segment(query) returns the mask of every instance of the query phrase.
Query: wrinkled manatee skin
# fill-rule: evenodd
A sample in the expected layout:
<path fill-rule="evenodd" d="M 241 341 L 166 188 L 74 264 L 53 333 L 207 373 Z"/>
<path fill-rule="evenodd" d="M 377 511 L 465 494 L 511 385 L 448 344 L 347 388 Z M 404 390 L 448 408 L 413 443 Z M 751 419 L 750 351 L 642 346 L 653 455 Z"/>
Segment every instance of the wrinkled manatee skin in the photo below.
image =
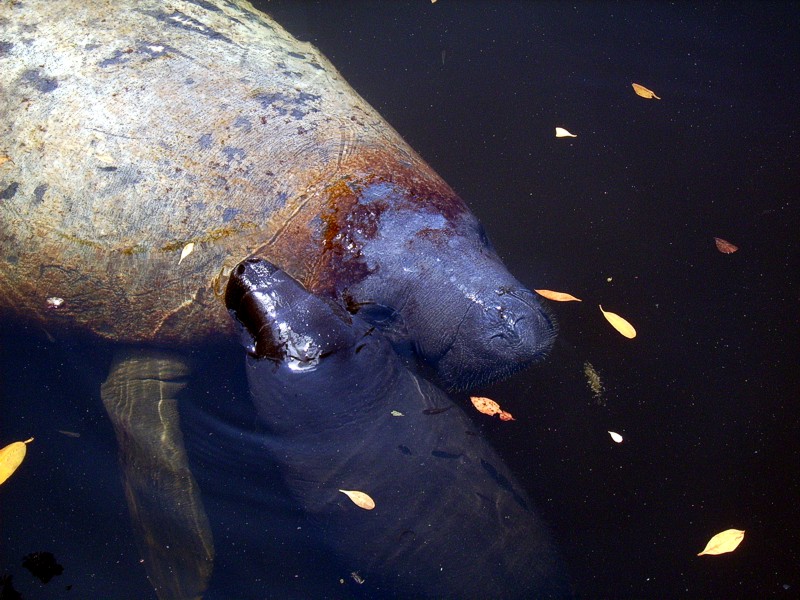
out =
<path fill-rule="evenodd" d="M 286 274 L 265 263 L 247 261 L 235 269 L 226 295 L 229 308 L 242 327 L 242 341 L 248 349 L 247 374 L 256 409 L 269 430 L 269 448 L 295 498 L 315 523 L 320 541 L 345 568 L 363 577 L 365 597 L 430 598 L 542 598 L 566 596 L 567 588 L 548 534 L 526 495 L 499 457 L 477 433 L 470 419 L 443 391 L 407 369 L 378 330 L 323 299 L 309 294 Z M 371 512 L 358 507 L 339 490 L 364 490 L 377 505 Z"/>
<path fill-rule="evenodd" d="M 555 326 L 530 293 L 506 271 L 463 201 L 342 78 L 335 68 L 312 46 L 298 41 L 244 0 L 120 0 L 27 0 L 0 3 L 0 274 L 0 313 L 45 324 L 80 327 L 112 340 L 188 347 L 234 334 L 222 299 L 230 270 L 249 255 L 267 258 L 312 292 L 326 296 L 387 330 L 393 342 L 411 345 L 449 387 L 462 388 L 505 375 L 544 356 L 552 344 Z M 190 242 L 195 250 L 179 262 L 182 250 Z M 64 300 L 55 310 L 47 298 Z"/>

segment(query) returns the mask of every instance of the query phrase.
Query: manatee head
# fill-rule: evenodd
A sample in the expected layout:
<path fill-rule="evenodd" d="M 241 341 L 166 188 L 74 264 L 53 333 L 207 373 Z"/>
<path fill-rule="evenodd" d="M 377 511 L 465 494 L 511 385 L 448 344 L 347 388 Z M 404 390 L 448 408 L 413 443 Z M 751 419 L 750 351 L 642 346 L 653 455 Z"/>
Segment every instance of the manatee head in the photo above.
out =
<path fill-rule="evenodd" d="M 364 275 L 342 291 L 348 306 L 377 326 L 394 342 L 411 344 L 422 361 L 434 369 L 445 386 L 454 389 L 467 389 L 504 377 L 544 357 L 552 346 L 556 332 L 555 321 L 534 295 L 509 273 L 490 244 L 482 226 L 460 200 L 444 206 L 424 203 L 392 202 L 390 210 L 385 210 L 367 194 L 362 194 L 361 203 L 371 205 L 369 227 L 353 228 L 361 234 L 351 233 Z M 388 192 L 383 189 L 380 202 L 384 202 Z"/>

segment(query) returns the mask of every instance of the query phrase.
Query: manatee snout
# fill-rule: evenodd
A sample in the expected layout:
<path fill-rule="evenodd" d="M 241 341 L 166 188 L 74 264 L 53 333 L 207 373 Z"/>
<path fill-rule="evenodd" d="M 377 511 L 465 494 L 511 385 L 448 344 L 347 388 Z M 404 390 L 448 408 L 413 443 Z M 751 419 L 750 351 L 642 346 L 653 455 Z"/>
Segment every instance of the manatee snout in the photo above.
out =
<path fill-rule="evenodd" d="M 456 327 L 456 333 L 449 348 L 437 362 L 436 369 L 439 376 L 451 389 L 460 390 L 476 387 L 505 377 L 544 358 L 550 350 L 555 340 L 557 329 L 555 319 L 528 289 L 520 286 L 512 288 L 503 287 L 487 293 L 484 298 L 474 298 Z"/>

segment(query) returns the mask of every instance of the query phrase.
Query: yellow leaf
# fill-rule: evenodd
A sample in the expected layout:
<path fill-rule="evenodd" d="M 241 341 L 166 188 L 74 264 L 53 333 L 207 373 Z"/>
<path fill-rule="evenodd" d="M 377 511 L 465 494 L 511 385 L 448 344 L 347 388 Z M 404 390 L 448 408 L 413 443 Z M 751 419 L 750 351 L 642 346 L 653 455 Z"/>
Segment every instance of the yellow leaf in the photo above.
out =
<path fill-rule="evenodd" d="M 0 484 L 4 483 L 16 470 L 24 460 L 26 453 L 26 444 L 32 442 L 34 438 L 31 438 L 23 442 L 15 442 L 6 446 L 0 450 Z"/>
<path fill-rule="evenodd" d="M 565 129 L 560 127 L 556 127 L 555 129 L 555 133 L 556 137 L 560 138 L 561 137 L 577 137 L 577 135 L 575 134 L 570 133 L 569 131 Z"/>
<path fill-rule="evenodd" d="M 390 414 L 395 417 L 401 417 L 405 415 L 401 412 L 396 410 L 392 410 Z"/>
<path fill-rule="evenodd" d="M 698 556 L 705 555 L 716 555 L 731 552 L 736 549 L 743 539 L 745 530 L 729 529 L 715 535 L 710 539 L 705 548 Z"/>
<path fill-rule="evenodd" d="M 182 250 L 178 265 L 179 263 L 179 266 L 183 259 L 190 255 L 193 252 L 194 248 L 194 244 L 195 243 L 191 242 L 187 244 L 186 244 Z"/>
<path fill-rule="evenodd" d="M 623 318 L 615 313 L 606 311 L 599 305 L 600 310 L 611 325 L 620 333 L 624 336 L 631 339 L 636 336 L 636 332 L 633 326 Z"/>
<path fill-rule="evenodd" d="M 636 94 L 643 98 L 650 99 L 660 99 L 655 93 L 641 85 L 632 82 L 632 86 Z"/>
<path fill-rule="evenodd" d="M 623 441 L 623 437 L 619 434 L 615 432 L 611 431 L 608 431 L 613 441 L 617 443 L 621 443 Z"/>
<path fill-rule="evenodd" d="M 513 416 L 509 413 L 502 410 L 497 402 L 485 397 L 470 397 L 471 402 L 479 412 L 490 416 L 499 415 L 499 418 L 504 421 L 514 420 Z"/>
<path fill-rule="evenodd" d="M 536 289 L 535 292 L 548 299 L 555 301 L 565 302 L 568 301 L 576 301 L 580 302 L 582 300 L 567 293 L 554 291 L 543 289 Z"/>
<path fill-rule="evenodd" d="M 366 510 L 371 510 L 375 508 L 375 502 L 369 495 L 360 491 L 338 489 L 346 495 L 358 506 Z"/>

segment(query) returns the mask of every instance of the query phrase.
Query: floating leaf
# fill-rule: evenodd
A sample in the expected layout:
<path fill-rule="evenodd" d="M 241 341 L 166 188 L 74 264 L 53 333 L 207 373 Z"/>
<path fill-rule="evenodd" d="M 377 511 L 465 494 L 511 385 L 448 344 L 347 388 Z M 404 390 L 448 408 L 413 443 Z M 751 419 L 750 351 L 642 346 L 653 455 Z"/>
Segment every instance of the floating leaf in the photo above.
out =
<path fill-rule="evenodd" d="M 577 137 L 577 135 L 575 134 L 570 133 L 569 131 L 565 129 L 560 127 L 556 127 L 555 130 L 555 134 L 557 138 L 566 137 Z"/>
<path fill-rule="evenodd" d="M 391 413 L 392 416 L 397 417 L 401 417 L 405 415 L 401 412 L 396 410 L 392 410 Z"/>
<path fill-rule="evenodd" d="M 366 510 L 371 510 L 375 508 L 375 502 L 369 495 L 360 491 L 338 489 L 346 495 L 358 506 Z"/>
<path fill-rule="evenodd" d="M 178 265 L 179 263 L 179 266 L 183 259 L 190 255 L 193 252 L 194 248 L 194 244 L 195 243 L 191 242 L 186 244 L 182 250 Z"/>
<path fill-rule="evenodd" d="M 572 301 L 576 301 L 580 302 L 582 300 L 567 293 L 554 291 L 543 289 L 536 289 L 535 292 L 548 299 L 555 301 L 563 302 Z"/>
<path fill-rule="evenodd" d="M 351 578 L 357 583 L 362 585 L 365 581 L 365 579 L 359 575 L 359 573 L 355 571 L 354 571 L 350 573 Z M 436 0 L 431 0 L 434 1 Z"/>
<path fill-rule="evenodd" d="M 619 443 L 623 442 L 623 437 L 619 434 L 615 432 L 611 431 L 608 431 L 609 434 L 614 442 Z"/>
<path fill-rule="evenodd" d="M 731 552 L 736 549 L 743 539 L 745 530 L 729 529 L 715 535 L 710 539 L 705 548 L 698 556 L 705 555 L 716 555 Z"/>
<path fill-rule="evenodd" d="M 511 414 L 502 410 L 497 402 L 485 397 L 470 397 L 471 402 L 479 412 L 490 416 L 499 415 L 500 420 L 507 421 L 514 420 Z"/>
<path fill-rule="evenodd" d="M 0 450 L 0 484 L 4 483 L 16 470 L 24 460 L 26 453 L 26 444 L 32 442 L 34 438 L 31 438 L 23 442 L 21 441 L 10 444 Z"/>
<path fill-rule="evenodd" d="M 643 98 L 650 99 L 660 99 L 656 94 L 647 88 L 636 83 L 631 83 L 632 87 L 637 95 Z"/>
<path fill-rule="evenodd" d="M 600 310 L 611 325 L 620 333 L 624 336 L 630 339 L 634 338 L 636 336 L 636 332 L 633 326 L 623 318 L 615 313 L 606 311 L 599 305 Z"/>
<path fill-rule="evenodd" d="M 715 237 L 714 239 L 717 249 L 721 252 L 727 254 L 735 253 L 738 249 L 738 247 L 723 239 Z"/>

